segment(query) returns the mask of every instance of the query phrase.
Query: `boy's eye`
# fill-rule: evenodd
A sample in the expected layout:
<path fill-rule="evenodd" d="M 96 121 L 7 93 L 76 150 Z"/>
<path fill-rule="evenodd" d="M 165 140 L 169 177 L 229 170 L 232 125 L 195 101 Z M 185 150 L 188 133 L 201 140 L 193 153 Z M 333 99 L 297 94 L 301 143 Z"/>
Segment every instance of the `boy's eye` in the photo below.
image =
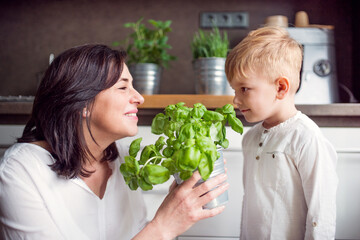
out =
<path fill-rule="evenodd" d="M 250 89 L 246 87 L 242 87 L 241 90 L 243 92 L 245 92 L 249 90 Z"/>

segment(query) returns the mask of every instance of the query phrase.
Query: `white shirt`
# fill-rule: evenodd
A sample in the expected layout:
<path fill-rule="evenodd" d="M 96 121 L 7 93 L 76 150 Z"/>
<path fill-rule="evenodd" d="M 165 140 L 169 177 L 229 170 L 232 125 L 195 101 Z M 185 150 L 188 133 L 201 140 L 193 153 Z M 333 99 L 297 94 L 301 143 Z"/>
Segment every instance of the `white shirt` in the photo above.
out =
<path fill-rule="evenodd" d="M 71 179 L 66 179 L 57 175 L 48 165 L 55 161 L 49 152 L 37 145 L 25 143 L 18 143 L 8 149 L 0 163 L 0 239 L 23 239 L 46 240 L 60 239 L 79 240 L 95 239 L 104 240 L 115 239 L 119 240 L 124 239 L 128 240 L 143 228 L 146 223 L 146 211 L 142 196 L 140 191 L 131 191 L 124 181 L 119 169 L 120 163 L 119 159 L 109 163 L 112 173 L 107 183 L 106 191 L 102 199 L 95 195 L 81 178 Z M 126 152 L 118 145 L 120 156 L 125 156 Z"/>
<path fill-rule="evenodd" d="M 260 122 L 250 129 L 244 136 L 243 140 L 244 162 L 243 178 L 244 186 L 244 195 L 241 230 L 241 239 L 259 240 L 264 239 L 287 239 L 291 240 L 304 239 L 335 239 L 336 213 L 336 192 L 338 181 L 336 171 L 337 155 L 333 147 L 322 134 L 318 126 L 305 115 L 298 111 L 295 116 L 272 128 L 266 130 Z"/>

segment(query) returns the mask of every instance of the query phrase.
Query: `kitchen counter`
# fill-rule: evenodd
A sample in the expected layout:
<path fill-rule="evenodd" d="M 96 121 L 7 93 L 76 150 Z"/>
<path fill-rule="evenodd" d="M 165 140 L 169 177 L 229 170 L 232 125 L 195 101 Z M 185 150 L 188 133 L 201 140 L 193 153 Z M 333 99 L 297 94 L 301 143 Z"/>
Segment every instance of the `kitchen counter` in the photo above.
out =
<path fill-rule="evenodd" d="M 191 106 L 195 103 L 201 102 L 209 109 L 214 109 L 222 106 L 228 103 L 232 103 L 233 96 L 201 95 L 173 95 L 162 94 L 158 95 L 144 95 L 145 101 L 139 108 L 139 125 L 150 125 L 153 117 L 158 113 L 162 112 L 167 105 L 181 102 L 185 102 L 187 106 Z M 307 115 L 317 123 L 320 127 L 360 127 L 360 104 L 346 103 L 338 103 L 334 104 L 310 105 L 296 105 L 297 109 Z M 11 102 L 0 102 L 0 124 L 25 124 L 30 117 L 32 106 L 32 101 L 15 101 Z M 239 111 L 236 111 L 237 115 L 241 120 L 245 126 L 250 126 L 254 124 L 247 123 Z"/>

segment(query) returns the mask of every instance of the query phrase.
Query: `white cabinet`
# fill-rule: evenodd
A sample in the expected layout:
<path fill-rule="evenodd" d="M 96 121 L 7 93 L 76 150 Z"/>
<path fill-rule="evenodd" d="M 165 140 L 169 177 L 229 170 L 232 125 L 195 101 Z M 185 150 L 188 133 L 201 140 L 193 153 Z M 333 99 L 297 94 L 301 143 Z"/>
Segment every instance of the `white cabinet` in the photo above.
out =
<path fill-rule="evenodd" d="M 336 239 L 360 239 L 360 230 L 359 226 L 360 220 L 360 162 L 360 128 L 321 128 L 324 134 L 332 143 L 335 147 L 338 154 L 337 172 L 339 179 L 339 183 L 337 193 L 337 216 Z"/>
<path fill-rule="evenodd" d="M 337 170 L 339 178 L 339 185 L 337 193 L 337 226 L 336 239 L 360 239 L 360 193 L 360 152 L 355 153 L 339 153 L 339 161 L 337 166 Z"/>

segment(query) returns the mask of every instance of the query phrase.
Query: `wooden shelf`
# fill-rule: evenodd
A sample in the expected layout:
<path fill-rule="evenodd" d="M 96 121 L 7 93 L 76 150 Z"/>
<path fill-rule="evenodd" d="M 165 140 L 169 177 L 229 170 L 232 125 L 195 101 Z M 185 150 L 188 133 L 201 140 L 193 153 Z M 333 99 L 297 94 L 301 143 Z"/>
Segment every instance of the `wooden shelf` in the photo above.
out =
<path fill-rule="evenodd" d="M 179 102 L 185 102 L 186 106 L 191 107 L 196 103 L 202 103 L 209 109 L 214 109 L 223 106 L 228 103 L 232 104 L 233 100 L 233 96 L 225 95 L 213 95 L 169 94 L 160 94 L 158 95 L 143 95 L 145 102 L 139 106 L 139 125 L 147 125 L 151 124 L 153 118 L 158 112 L 163 112 L 165 107 L 170 104 L 175 104 Z M 325 127 L 360 127 L 360 104 L 344 103 L 335 103 L 337 104 L 311 105 L 297 105 L 296 108 L 311 118 L 320 126 Z M 0 124 L 25 124 L 28 120 L 30 116 L 32 108 L 32 102 L 0 102 Z M 249 126 L 253 124 L 246 122 L 239 110 L 236 110 L 236 114 L 240 118 L 244 125 Z"/>
<path fill-rule="evenodd" d="M 143 95 L 145 100 L 144 104 L 139 106 L 140 109 L 161 109 L 165 108 L 168 104 L 175 104 L 179 102 L 184 102 L 188 107 L 192 107 L 196 103 L 201 103 L 210 109 L 214 109 L 218 107 L 221 107 L 229 103 L 232 104 L 233 96 L 227 95 L 190 95 L 182 94 L 184 95 L 166 94 L 161 94 L 157 95 Z"/>

